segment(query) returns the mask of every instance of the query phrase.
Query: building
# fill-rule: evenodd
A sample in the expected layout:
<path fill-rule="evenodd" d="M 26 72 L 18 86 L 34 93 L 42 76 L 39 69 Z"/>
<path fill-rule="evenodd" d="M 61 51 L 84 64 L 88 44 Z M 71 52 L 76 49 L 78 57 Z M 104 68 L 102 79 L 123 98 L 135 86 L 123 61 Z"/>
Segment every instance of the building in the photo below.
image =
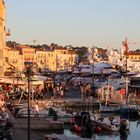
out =
<path fill-rule="evenodd" d="M 55 50 L 54 50 L 56 54 L 56 71 L 67 70 L 73 66 L 74 65 L 75 65 L 76 60 L 77 56 L 75 52 L 71 50 L 65 49 L 67 48 L 63 48 L 59 47 L 61 48 L 55 48 Z"/>
<path fill-rule="evenodd" d="M 5 8 L 6 9 L 4 0 L 0 0 L 0 76 L 3 76 L 4 74 L 3 64 L 3 60 L 4 56 L 3 58 L 4 52 L 3 52 L 5 45 L 6 47 L 6 20 L 5 22 L 6 18 L 6 15 L 5 10 L 6 12 Z"/>
<path fill-rule="evenodd" d="M 140 74 L 135 75 L 137 76 L 132 76 L 130 79 L 130 81 L 129 90 L 138 96 L 140 96 Z"/>
<path fill-rule="evenodd" d="M 130 51 L 128 57 L 129 61 L 130 59 L 131 65 L 131 70 L 134 71 L 140 71 L 140 52 L 134 52 Z"/>
<path fill-rule="evenodd" d="M 9 48 L 10 47 L 5 47 L 4 50 L 4 55 L 5 53 L 4 58 L 4 74 L 5 76 L 9 76 L 13 73 L 15 73 L 15 75 L 19 74 L 17 73 L 23 70 L 23 65 L 24 67 L 23 61 L 23 57 L 18 50 Z"/>
<path fill-rule="evenodd" d="M 40 50 L 36 50 L 36 61 L 37 69 L 41 71 L 41 70 L 45 70 L 46 69 L 47 55 L 46 51 Z"/>
<path fill-rule="evenodd" d="M 28 63 L 28 62 L 33 64 L 33 68 L 35 72 L 36 70 L 36 53 L 35 49 L 30 47 L 26 45 L 19 45 L 15 46 L 15 49 L 19 51 L 19 54 L 20 56 L 18 61 L 20 61 L 20 66 L 19 64 L 20 68 L 17 68 L 21 71 L 23 71 L 25 68 L 25 64 Z"/>
<path fill-rule="evenodd" d="M 48 53 L 47 54 L 46 65 L 48 69 L 48 70 L 52 71 L 56 71 L 57 70 L 56 67 L 56 55 L 54 51 L 55 50 L 50 50 L 46 52 Z"/>
<path fill-rule="evenodd" d="M 41 70 L 42 71 L 56 71 L 56 56 L 54 51 L 52 50 L 36 50 L 36 59 L 37 69 Z"/>
<path fill-rule="evenodd" d="M 140 52 L 129 52 L 128 58 L 133 62 L 140 62 Z"/>

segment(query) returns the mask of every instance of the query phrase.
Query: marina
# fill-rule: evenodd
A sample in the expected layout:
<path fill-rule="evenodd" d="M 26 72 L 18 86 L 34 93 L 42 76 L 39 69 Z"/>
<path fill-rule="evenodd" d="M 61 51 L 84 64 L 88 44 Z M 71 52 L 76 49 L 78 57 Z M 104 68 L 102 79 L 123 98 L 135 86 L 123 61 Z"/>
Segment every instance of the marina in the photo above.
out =
<path fill-rule="evenodd" d="M 0 0 L 0 140 L 140 140 L 140 49 L 139 32 L 138 32 L 140 20 L 138 13 L 140 2 L 129 2 L 132 0 L 127 0 L 127 3 L 121 0 L 115 2 L 109 1 L 100 1 L 96 0 L 90 1 L 74 0 L 59 2 L 58 0 L 36 1 L 31 0 L 17 1 Z"/>
<path fill-rule="evenodd" d="M 120 134 L 119 129 L 113 128 L 115 127 L 111 128 L 110 126 L 108 126 L 101 122 L 96 123 L 96 124 L 101 130 L 99 128 L 99 132 L 95 130 L 92 133 L 89 139 L 89 135 L 85 135 L 87 134 L 83 131 L 82 133 L 79 131 L 73 131 L 72 129 L 72 125 L 70 124 L 70 120 L 67 122 L 64 121 L 64 119 L 56 121 L 53 121 L 53 117 L 48 118 L 48 119 L 45 117 L 40 117 L 39 120 L 32 117 L 31 120 L 31 131 L 32 135 L 36 135 L 33 133 L 37 132 L 40 137 L 42 137 L 42 139 L 48 136 L 51 137 L 51 136 L 54 137 L 54 136 L 61 140 L 65 140 L 69 139 L 71 140 L 76 139 L 74 140 L 82 139 L 80 140 L 86 139 L 101 140 L 99 139 L 112 140 L 120 140 Z M 133 138 L 135 134 L 137 135 L 140 128 L 140 126 L 139 122 L 136 117 L 135 120 L 131 121 L 128 117 L 128 123 L 129 131 L 125 132 L 127 133 L 127 139 L 123 139 L 126 140 L 131 140 L 131 138 Z M 17 123 L 15 123 L 15 127 L 13 131 L 17 130 L 21 130 L 19 132 L 24 134 L 25 133 L 24 130 L 27 129 L 27 122 L 26 118 L 28 117 L 26 116 L 22 117 L 24 118 L 16 118 Z M 107 117 L 110 118 L 114 117 L 114 115 L 119 119 L 121 118 L 121 114 L 119 112 L 119 114 L 104 112 L 99 112 L 97 116 L 97 113 L 93 114 L 99 118 L 103 118 L 102 119 Z M 110 107 L 103 107 L 106 109 L 110 110 Z M 94 116 L 92 118 L 94 122 Z M 79 104 L 79 100 L 77 103 Z M 26 120 L 26 124 L 25 121 L 25 119 Z M 84 109 L 83 110 L 84 112 Z M 53 122 L 55 123 L 52 123 Z"/>
<path fill-rule="evenodd" d="M 110 134 L 110 133 L 105 132 L 98 134 L 94 134 L 94 132 L 91 138 L 87 138 L 79 136 L 79 135 L 72 132 L 68 129 L 66 129 L 62 132 L 64 133 L 57 131 L 50 131 L 52 132 L 44 131 L 31 131 L 32 140 L 37 138 L 41 140 L 44 140 L 46 136 L 54 135 L 55 137 L 62 138 L 59 140 L 121 140 L 120 135 L 119 133 Z M 131 121 L 130 124 L 130 131 L 127 135 L 127 136 L 124 137 L 124 140 L 131 140 L 136 139 L 134 140 L 139 140 L 139 135 L 140 125 L 137 126 L 137 121 Z M 25 140 L 26 130 L 22 129 L 16 129 L 14 130 L 13 131 L 13 136 L 14 140 L 19 140 L 20 137 L 20 140 Z M 15 132 L 16 130 L 16 134 Z"/>

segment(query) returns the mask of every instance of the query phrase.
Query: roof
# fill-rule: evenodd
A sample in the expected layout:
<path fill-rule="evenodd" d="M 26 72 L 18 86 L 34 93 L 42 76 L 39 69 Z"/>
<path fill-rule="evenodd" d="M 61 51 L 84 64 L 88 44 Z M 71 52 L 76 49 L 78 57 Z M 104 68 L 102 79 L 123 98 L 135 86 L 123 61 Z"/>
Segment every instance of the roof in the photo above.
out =
<path fill-rule="evenodd" d="M 68 54 L 77 54 L 72 50 L 68 50 Z"/>
<path fill-rule="evenodd" d="M 53 49 L 56 50 L 67 50 L 67 49 L 61 46 L 57 46 Z"/>
<path fill-rule="evenodd" d="M 140 52 L 129 52 L 129 55 L 140 55 Z"/>
<path fill-rule="evenodd" d="M 19 45 L 15 47 L 17 48 L 24 49 L 22 48 L 30 49 L 34 49 L 26 45 Z"/>
<path fill-rule="evenodd" d="M 8 46 L 7 46 L 3 49 L 6 49 L 10 51 L 19 51 L 17 49 L 11 48 Z"/>

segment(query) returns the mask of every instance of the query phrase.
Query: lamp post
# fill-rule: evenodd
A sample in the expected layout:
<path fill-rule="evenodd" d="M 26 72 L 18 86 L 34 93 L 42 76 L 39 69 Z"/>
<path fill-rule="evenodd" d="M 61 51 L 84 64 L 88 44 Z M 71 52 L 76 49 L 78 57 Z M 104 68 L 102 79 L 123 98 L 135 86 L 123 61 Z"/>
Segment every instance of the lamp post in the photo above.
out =
<path fill-rule="evenodd" d="M 16 77 L 14 77 L 15 71 L 13 70 L 11 71 L 12 75 L 13 83 L 13 87 L 14 89 L 15 82 L 14 78 Z"/>
<path fill-rule="evenodd" d="M 125 90 L 126 102 L 127 104 L 128 98 L 128 77 L 127 73 L 128 67 L 127 69 L 128 65 L 128 56 L 129 52 L 128 54 L 129 50 L 128 46 L 127 37 L 124 42 L 123 40 L 123 43 L 122 43 L 125 48 L 125 53 L 126 63 L 125 61 L 126 65 L 126 69 L 125 82 Z"/>
<path fill-rule="evenodd" d="M 28 129 L 27 136 L 27 140 L 30 140 L 30 86 L 31 76 L 33 76 L 33 73 L 31 68 L 32 64 L 32 62 L 25 62 L 26 67 L 26 71 L 25 74 L 27 78 L 27 82 L 28 94 Z"/>
<path fill-rule="evenodd" d="M 95 91 L 94 78 L 94 46 L 93 44 L 92 54 L 93 64 L 92 75 L 93 73 L 92 78 L 92 82 L 93 92 L 95 95 Z"/>
<path fill-rule="evenodd" d="M 28 89 L 28 140 L 30 140 L 30 72 L 29 74 L 30 68 L 28 66 L 27 71 L 27 75 Z"/>
<path fill-rule="evenodd" d="M 126 104 L 128 100 L 128 77 L 127 72 L 128 68 L 127 70 L 128 64 L 128 55 L 126 53 L 126 72 L 125 83 L 126 83 L 125 88 L 126 100 Z"/>

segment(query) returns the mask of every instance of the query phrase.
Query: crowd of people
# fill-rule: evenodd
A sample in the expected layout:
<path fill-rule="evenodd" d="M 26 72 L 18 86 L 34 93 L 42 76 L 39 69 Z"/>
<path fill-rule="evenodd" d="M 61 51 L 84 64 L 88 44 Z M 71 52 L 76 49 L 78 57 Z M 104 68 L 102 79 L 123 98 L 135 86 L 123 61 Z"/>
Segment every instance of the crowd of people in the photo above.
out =
<path fill-rule="evenodd" d="M 17 99 L 23 100 L 27 100 L 28 96 L 28 94 L 29 94 L 30 94 L 30 98 L 35 100 L 44 99 L 49 97 L 54 98 L 59 98 L 63 99 L 64 98 L 64 94 L 66 90 L 65 89 L 65 84 L 60 82 L 52 82 L 54 83 L 50 83 L 44 86 L 41 85 L 33 86 L 30 88 L 30 92 L 28 93 L 28 88 L 26 85 L 20 85 L 16 86 L 18 85 L 6 84 L 0 85 L 0 89 L 2 96 L 3 94 L 3 99 L 1 99 L 1 103 L 4 100 L 19 100 Z"/>

